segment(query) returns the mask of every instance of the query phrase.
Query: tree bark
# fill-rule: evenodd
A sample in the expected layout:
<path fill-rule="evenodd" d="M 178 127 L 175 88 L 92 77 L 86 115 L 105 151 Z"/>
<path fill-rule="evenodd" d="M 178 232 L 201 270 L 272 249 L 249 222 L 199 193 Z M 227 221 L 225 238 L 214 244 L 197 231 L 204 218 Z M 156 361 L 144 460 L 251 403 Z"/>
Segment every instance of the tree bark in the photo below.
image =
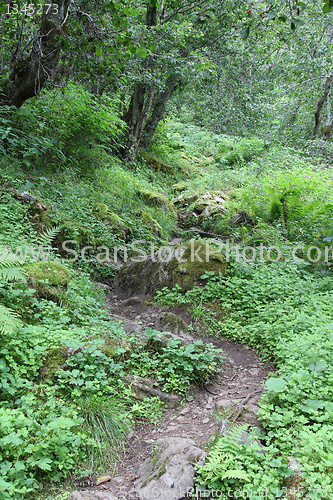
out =
<path fill-rule="evenodd" d="M 322 95 L 318 101 L 317 100 L 317 105 L 315 113 L 315 122 L 314 127 L 312 133 L 312 139 L 315 139 L 317 135 L 320 123 L 320 116 L 322 108 L 327 97 L 330 91 L 331 85 L 332 74 L 330 73 L 327 77 L 326 79 L 324 91 Z"/>
<path fill-rule="evenodd" d="M 168 101 L 172 95 L 178 87 L 178 85 L 174 76 L 170 76 L 167 82 L 165 90 L 159 93 L 158 97 L 154 101 L 152 109 L 151 115 L 145 126 L 144 131 L 144 137 L 141 144 L 143 148 L 148 149 L 151 143 L 154 134 L 156 130 L 158 125 L 162 118 Z"/>
<path fill-rule="evenodd" d="M 69 7 L 71 0 L 53 0 L 52 7 L 47 15 L 45 8 L 42 16 L 40 28 L 34 38 L 30 54 L 24 59 L 16 60 L 11 70 L 9 77 L 4 82 L 0 91 L 0 105 L 13 105 L 19 108 L 23 105 L 26 100 L 38 94 L 45 84 L 48 79 L 55 69 L 59 61 L 62 44 L 61 37 L 65 35 L 66 31 L 66 23 Z"/>
<path fill-rule="evenodd" d="M 135 86 L 127 112 L 123 115 L 122 119 L 127 125 L 127 144 L 123 151 L 123 154 L 126 159 L 134 159 L 139 149 L 142 138 L 144 128 L 151 110 L 156 91 L 153 85 L 148 86 L 140 83 Z M 156 1 L 147 3 L 146 14 L 146 28 L 149 29 L 157 25 L 157 10 Z M 146 69 L 153 72 L 156 66 L 156 63 L 152 56 L 148 56 L 146 64 Z"/>

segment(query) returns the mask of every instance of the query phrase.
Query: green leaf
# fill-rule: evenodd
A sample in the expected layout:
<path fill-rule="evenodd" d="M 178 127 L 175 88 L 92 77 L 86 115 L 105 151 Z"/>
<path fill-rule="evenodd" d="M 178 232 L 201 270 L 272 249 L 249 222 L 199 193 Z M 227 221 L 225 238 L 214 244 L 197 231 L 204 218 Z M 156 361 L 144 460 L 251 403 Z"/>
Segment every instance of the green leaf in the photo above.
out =
<path fill-rule="evenodd" d="M 52 459 L 46 457 L 40 460 L 37 460 L 36 463 L 37 467 L 38 467 L 43 470 L 48 470 L 48 471 L 52 470 L 50 463 L 51 465 L 52 463 Z"/>
<path fill-rule="evenodd" d="M 21 195 L 24 191 L 26 191 L 35 186 L 35 184 L 30 182 L 27 182 L 24 186 L 18 189 L 17 194 L 17 195 Z"/>
<path fill-rule="evenodd" d="M 275 19 L 275 18 L 277 14 L 277 12 L 276 11 L 272 11 L 267 13 L 267 18 L 270 19 Z"/>
<path fill-rule="evenodd" d="M 297 19 L 293 19 L 294 24 L 297 26 L 301 26 L 305 25 L 305 22 L 303 20 Z"/>
<path fill-rule="evenodd" d="M 244 26 L 241 31 L 240 33 L 241 39 L 245 41 L 248 37 L 250 32 L 250 28 L 248 26 Z"/>
<path fill-rule="evenodd" d="M 314 371 L 319 374 L 328 369 L 328 366 L 326 362 L 322 360 L 318 360 L 315 364 L 313 363 L 312 363 L 307 367 L 312 371 Z"/>
<path fill-rule="evenodd" d="M 272 378 L 274 377 L 270 378 L 266 381 L 266 386 L 268 390 L 269 391 L 279 393 L 283 391 L 285 387 L 287 382 L 282 378 Z"/>
<path fill-rule="evenodd" d="M 278 20 L 283 21 L 281 22 L 286 22 L 287 18 L 285 15 L 280 15 L 278 18 Z"/>
<path fill-rule="evenodd" d="M 293 23 L 292 21 L 290 26 L 292 30 L 295 30 L 296 28 L 295 23 L 294 25 L 294 21 Z"/>
<path fill-rule="evenodd" d="M 332 3 L 329 1 L 325 3 L 323 7 L 323 13 L 326 13 L 324 14 L 331 12 L 331 11 L 333 7 L 333 3 Z"/>

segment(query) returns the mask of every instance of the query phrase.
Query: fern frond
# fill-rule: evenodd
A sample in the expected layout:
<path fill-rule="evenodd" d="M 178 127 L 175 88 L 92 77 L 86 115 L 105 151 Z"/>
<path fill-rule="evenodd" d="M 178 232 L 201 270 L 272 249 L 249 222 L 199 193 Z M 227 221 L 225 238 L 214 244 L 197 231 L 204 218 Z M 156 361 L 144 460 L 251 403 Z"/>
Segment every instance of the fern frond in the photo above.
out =
<path fill-rule="evenodd" d="M 25 280 L 26 273 L 21 267 L 23 263 L 20 258 L 9 253 L 4 256 L 4 250 L 0 250 L 2 253 L 2 258 L 0 262 L 0 280 L 9 281 L 20 281 Z"/>
<path fill-rule="evenodd" d="M 59 225 L 61 226 L 56 226 L 46 229 L 40 236 L 38 240 L 38 244 L 45 247 L 51 245 L 51 244 L 54 239 L 60 232 L 63 226 Z"/>
<path fill-rule="evenodd" d="M 241 470 L 237 469 L 239 470 L 228 470 L 219 478 L 222 479 L 237 479 L 245 481 L 249 481 L 249 477 L 247 473 L 245 471 Z"/>
<path fill-rule="evenodd" d="M 15 330 L 21 326 L 22 326 L 22 322 L 17 314 L 12 310 L 2 305 L 0 305 L 0 334 L 4 335 L 8 335 L 12 334 Z"/>
<path fill-rule="evenodd" d="M 10 281 L 25 281 L 26 277 L 26 274 L 21 268 L 17 267 L 13 267 L 9 268 L 6 268 L 0 269 L 0 280 L 3 280 L 7 282 Z"/>

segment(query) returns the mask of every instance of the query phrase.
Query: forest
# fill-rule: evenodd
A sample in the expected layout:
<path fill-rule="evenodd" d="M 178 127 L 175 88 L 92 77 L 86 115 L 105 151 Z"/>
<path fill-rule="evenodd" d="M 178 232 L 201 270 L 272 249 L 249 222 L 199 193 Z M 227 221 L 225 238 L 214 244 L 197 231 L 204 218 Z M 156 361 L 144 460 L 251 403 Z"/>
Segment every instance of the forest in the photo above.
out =
<path fill-rule="evenodd" d="M 0 500 L 144 500 L 303 498 L 324 500 L 333 498 L 333 114 L 333 0 L 39 0 L 0 0 Z"/>

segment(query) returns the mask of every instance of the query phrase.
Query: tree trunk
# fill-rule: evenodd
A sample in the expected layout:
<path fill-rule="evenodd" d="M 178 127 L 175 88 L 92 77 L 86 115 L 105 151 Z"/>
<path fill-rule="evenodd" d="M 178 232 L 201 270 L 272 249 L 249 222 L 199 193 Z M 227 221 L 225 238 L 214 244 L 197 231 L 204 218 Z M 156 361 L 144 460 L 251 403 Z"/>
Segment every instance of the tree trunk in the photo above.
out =
<path fill-rule="evenodd" d="M 139 149 L 143 133 L 153 102 L 156 91 L 153 85 L 148 86 L 140 83 L 135 86 L 128 110 L 122 117 L 123 121 L 127 124 L 127 144 L 123 152 L 125 159 L 134 159 Z M 147 2 L 146 17 L 146 28 L 149 29 L 157 25 L 157 10 L 156 1 Z M 148 56 L 145 68 L 153 72 L 157 65 L 152 56 Z"/>
<path fill-rule="evenodd" d="M 317 135 L 320 123 L 320 116 L 322 108 L 327 97 L 330 91 L 331 85 L 332 74 L 330 73 L 327 77 L 326 79 L 325 86 L 323 94 L 318 101 L 315 113 L 315 124 L 312 133 L 312 139 L 315 139 Z"/>
<path fill-rule="evenodd" d="M 141 144 L 143 148 L 148 149 L 151 143 L 154 134 L 156 130 L 158 125 L 162 118 L 168 101 L 172 95 L 178 87 L 177 83 L 174 77 L 170 76 L 167 82 L 167 85 L 165 90 L 159 93 L 158 97 L 154 101 L 152 109 L 151 115 L 145 126 L 144 131 L 144 137 Z"/>
<path fill-rule="evenodd" d="M 130 130 L 129 137 L 129 147 L 126 153 L 126 158 L 134 160 L 138 152 L 141 142 L 145 125 L 152 106 L 155 93 L 155 89 L 151 88 L 147 96 L 144 108 L 142 110 L 139 115 L 134 127 Z"/>
<path fill-rule="evenodd" d="M 47 15 L 44 9 L 40 27 L 34 39 L 31 51 L 28 57 L 23 60 L 17 60 L 14 64 L 10 74 L 0 89 L 0 105 L 13 105 L 19 108 L 23 105 L 26 100 L 38 94 L 43 87 L 45 83 L 55 69 L 59 61 L 62 44 L 61 37 L 66 33 L 66 23 L 69 7 L 71 0 L 53 0 L 52 7 Z"/>

